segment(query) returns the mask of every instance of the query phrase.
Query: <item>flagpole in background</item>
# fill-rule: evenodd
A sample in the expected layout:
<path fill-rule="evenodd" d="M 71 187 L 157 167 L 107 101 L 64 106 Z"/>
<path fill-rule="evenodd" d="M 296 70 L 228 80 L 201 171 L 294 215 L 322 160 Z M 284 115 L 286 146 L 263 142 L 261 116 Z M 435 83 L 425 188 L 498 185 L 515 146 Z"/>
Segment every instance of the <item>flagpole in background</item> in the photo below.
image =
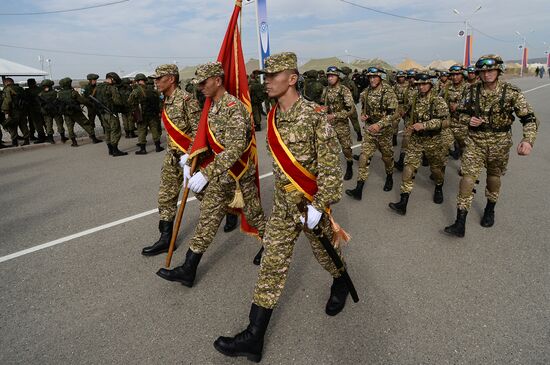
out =
<path fill-rule="evenodd" d="M 479 5 L 474 12 L 467 17 L 464 17 L 465 33 L 465 42 L 464 51 L 463 64 L 465 68 L 471 65 L 472 51 L 473 36 L 472 35 L 472 28 L 470 25 L 470 19 L 475 13 L 479 11 L 483 6 Z M 453 11 L 456 15 L 463 16 L 461 12 L 457 9 L 453 9 Z"/>
<path fill-rule="evenodd" d="M 264 67 L 264 61 L 270 54 L 269 26 L 267 20 L 267 0 L 255 0 L 256 4 L 257 35 L 258 39 L 259 68 L 261 71 Z M 263 75 L 261 75 L 261 80 L 263 83 Z"/>

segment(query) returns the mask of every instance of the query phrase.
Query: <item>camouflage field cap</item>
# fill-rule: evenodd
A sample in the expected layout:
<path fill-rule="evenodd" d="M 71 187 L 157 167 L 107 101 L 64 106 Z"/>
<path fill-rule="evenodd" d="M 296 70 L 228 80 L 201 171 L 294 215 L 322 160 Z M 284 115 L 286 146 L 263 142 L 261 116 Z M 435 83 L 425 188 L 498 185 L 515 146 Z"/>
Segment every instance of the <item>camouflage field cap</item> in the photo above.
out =
<path fill-rule="evenodd" d="M 210 62 L 205 64 L 199 65 L 195 72 L 195 77 L 192 82 L 195 84 L 199 84 L 205 81 L 211 77 L 223 77 L 224 71 L 221 62 Z"/>
<path fill-rule="evenodd" d="M 175 64 L 164 64 L 159 66 L 155 69 L 155 73 L 148 77 L 155 79 L 168 75 L 179 75 L 179 70 L 177 65 Z"/>
<path fill-rule="evenodd" d="M 87 75 L 87 80 L 95 80 L 99 79 L 99 75 L 92 73 L 91 73 Z"/>
<path fill-rule="evenodd" d="M 136 73 L 134 80 L 137 81 L 141 81 L 139 80 L 146 81 L 147 81 L 147 77 L 142 73 L 138 73 L 137 75 Z"/>
<path fill-rule="evenodd" d="M 292 52 L 283 52 L 276 54 L 272 55 L 265 59 L 264 69 L 260 72 L 266 74 L 274 74 L 282 71 L 289 70 L 293 70 L 298 69 L 298 65 L 297 58 L 296 54 Z"/>

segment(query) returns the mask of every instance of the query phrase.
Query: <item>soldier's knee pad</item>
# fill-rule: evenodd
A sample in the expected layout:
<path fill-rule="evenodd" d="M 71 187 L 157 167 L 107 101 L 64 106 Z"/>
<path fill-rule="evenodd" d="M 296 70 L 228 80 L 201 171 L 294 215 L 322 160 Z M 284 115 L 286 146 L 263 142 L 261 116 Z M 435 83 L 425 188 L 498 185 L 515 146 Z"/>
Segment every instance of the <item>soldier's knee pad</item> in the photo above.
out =
<path fill-rule="evenodd" d="M 402 177 L 403 181 L 411 181 L 414 177 L 415 172 L 411 166 L 407 165 L 406 165 L 403 170 Z"/>
<path fill-rule="evenodd" d="M 487 189 L 491 192 L 499 192 L 501 185 L 501 180 L 499 176 L 489 175 L 487 177 Z"/>
<path fill-rule="evenodd" d="M 463 177 L 460 182 L 459 189 L 459 194 L 464 195 L 466 195 L 473 191 L 475 185 L 475 181 L 473 177 L 471 176 L 463 176 Z"/>

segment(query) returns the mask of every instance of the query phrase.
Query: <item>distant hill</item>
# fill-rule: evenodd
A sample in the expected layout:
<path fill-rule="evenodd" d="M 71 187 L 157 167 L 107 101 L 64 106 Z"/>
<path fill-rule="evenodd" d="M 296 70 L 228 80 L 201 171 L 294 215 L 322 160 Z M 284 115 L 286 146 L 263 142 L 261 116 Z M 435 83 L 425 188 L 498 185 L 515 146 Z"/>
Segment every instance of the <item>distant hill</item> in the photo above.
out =
<path fill-rule="evenodd" d="M 528 60 L 530 64 L 533 63 L 537 63 L 546 64 L 547 60 L 546 58 L 529 58 L 529 60 Z M 509 60 L 505 62 L 508 63 L 517 63 L 521 64 L 521 60 Z"/>

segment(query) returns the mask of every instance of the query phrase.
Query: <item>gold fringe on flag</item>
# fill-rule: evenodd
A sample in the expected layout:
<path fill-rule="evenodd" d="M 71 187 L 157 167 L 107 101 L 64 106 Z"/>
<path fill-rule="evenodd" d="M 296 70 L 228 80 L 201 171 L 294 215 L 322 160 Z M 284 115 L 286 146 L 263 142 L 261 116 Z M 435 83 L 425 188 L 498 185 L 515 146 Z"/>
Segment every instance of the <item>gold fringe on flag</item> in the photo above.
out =
<path fill-rule="evenodd" d="M 236 181 L 236 186 L 235 193 L 234 197 L 232 201 L 228 206 L 231 208 L 236 209 L 240 209 L 244 207 L 244 199 L 242 191 L 238 180 L 234 180 Z"/>
<path fill-rule="evenodd" d="M 335 248 L 338 248 L 347 243 L 351 238 L 351 237 L 338 223 L 337 224 L 330 213 L 329 217 L 332 229 L 333 229 L 333 233 L 332 242 Z"/>

